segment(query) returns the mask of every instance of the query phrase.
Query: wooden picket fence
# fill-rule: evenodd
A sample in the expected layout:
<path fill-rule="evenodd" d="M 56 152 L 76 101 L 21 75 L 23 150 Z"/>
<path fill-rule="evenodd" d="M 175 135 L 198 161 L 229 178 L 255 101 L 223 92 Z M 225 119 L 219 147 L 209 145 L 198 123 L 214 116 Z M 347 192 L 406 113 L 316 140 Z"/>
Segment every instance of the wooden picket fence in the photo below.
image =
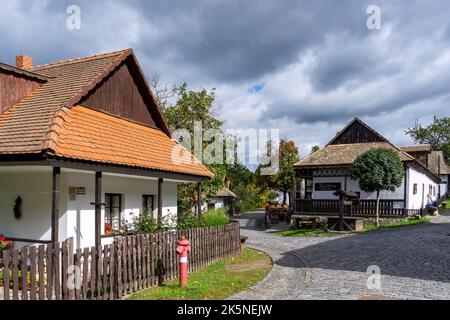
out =
<path fill-rule="evenodd" d="M 86 299 L 105 300 L 119 299 L 126 295 L 164 282 L 178 277 L 179 265 L 176 249 L 177 240 L 183 235 L 190 240 L 189 267 L 190 272 L 200 269 L 216 261 L 240 254 L 240 231 L 238 222 L 234 221 L 226 225 L 214 227 L 197 228 L 145 235 L 139 235 L 116 237 L 113 244 L 95 247 L 73 250 L 73 239 L 69 238 L 62 243 L 43 245 L 36 247 L 24 247 L 18 250 L 3 251 L 3 288 L 0 288 L 4 300 L 82 300 Z"/>

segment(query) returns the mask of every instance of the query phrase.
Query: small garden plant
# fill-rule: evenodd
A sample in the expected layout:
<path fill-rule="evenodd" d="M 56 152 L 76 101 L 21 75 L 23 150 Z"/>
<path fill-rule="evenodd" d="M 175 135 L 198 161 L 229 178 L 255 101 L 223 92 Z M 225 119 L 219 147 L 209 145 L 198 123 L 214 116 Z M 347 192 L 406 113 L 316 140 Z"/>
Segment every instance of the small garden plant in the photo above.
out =
<path fill-rule="evenodd" d="M 212 210 L 207 212 L 201 216 L 201 219 L 204 225 L 204 226 L 209 227 L 223 225 L 228 224 L 230 219 L 228 215 L 226 214 L 224 209 L 215 209 L 217 210 Z"/>
<path fill-rule="evenodd" d="M 3 250 L 9 250 L 13 249 L 13 243 L 10 241 L 6 241 L 6 238 L 2 235 L 0 235 L 0 257 L 1 259 Z"/>
<path fill-rule="evenodd" d="M 151 234 L 157 232 L 162 232 L 202 227 L 212 227 L 227 224 L 231 221 L 224 209 L 217 209 L 215 210 L 210 210 L 199 217 L 190 213 L 182 215 L 177 222 L 177 217 L 172 215 L 165 215 L 159 223 L 157 219 L 148 214 L 136 215 L 133 216 L 130 222 L 123 220 L 121 222 L 121 226 L 119 230 L 111 230 L 110 227 L 105 225 L 105 233 L 109 227 L 107 234 L 115 235 L 144 234 Z"/>

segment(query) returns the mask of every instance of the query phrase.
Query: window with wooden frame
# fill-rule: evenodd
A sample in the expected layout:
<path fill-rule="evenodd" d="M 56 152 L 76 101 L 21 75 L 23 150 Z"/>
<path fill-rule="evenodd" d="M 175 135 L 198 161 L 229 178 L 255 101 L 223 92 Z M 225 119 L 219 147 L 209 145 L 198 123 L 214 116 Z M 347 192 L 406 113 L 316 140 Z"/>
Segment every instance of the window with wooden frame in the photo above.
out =
<path fill-rule="evenodd" d="M 417 194 L 418 190 L 418 185 L 419 184 L 415 183 L 413 185 L 413 195 Z"/>
<path fill-rule="evenodd" d="M 107 224 L 114 230 L 120 229 L 121 223 L 122 194 L 118 194 L 106 193 L 105 196 L 105 224 Z"/>
<path fill-rule="evenodd" d="M 152 216 L 153 215 L 154 205 L 154 196 L 152 195 L 143 195 L 142 198 L 142 213 L 148 215 Z"/>

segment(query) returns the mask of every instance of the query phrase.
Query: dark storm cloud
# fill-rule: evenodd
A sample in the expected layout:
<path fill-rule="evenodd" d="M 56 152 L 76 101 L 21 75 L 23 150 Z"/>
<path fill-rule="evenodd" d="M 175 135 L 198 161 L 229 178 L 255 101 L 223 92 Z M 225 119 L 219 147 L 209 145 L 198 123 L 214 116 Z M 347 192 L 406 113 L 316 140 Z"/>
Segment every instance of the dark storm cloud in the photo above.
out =
<path fill-rule="evenodd" d="M 423 1 L 390 1 L 320 0 L 312 1 L 239 0 L 101 1 L 3 0 L 0 4 L 0 61 L 13 63 L 16 54 L 25 53 L 32 55 L 36 64 L 129 47 L 134 48 L 148 76 L 158 72 L 165 81 L 177 83 L 185 81 L 193 87 L 216 87 L 225 121 L 239 127 L 272 125 L 277 122 L 294 134 L 316 122 L 340 126 L 356 115 L 373 119 L 387 118 L 396 132 L 408 121 L 430 117 L 430 112 L 442 115 L 450 108 L 447 97 L 449 93 L 450 43 L 449 3 L 445 0 Z M 65 27 L 67 17 L 66 8 L 75 2 L 82 9 L 82 29 L 71 31 Z M 382 13 L 382 30 L 369 30 L 366 26 L 366 7 L 371 4 L 379 5 Z M 325 134 L 302 132 L 300 143 L 323 143 Z M 259 91 L 248 90 L 258 84 L 264 84 Z"/>
<path fill-rule="evenodd" d="M 135 43 L 135 48 L 152 60 L 167 59 L 163 64 L 170 63 L 176 67 L 192 69 L 203 77 L 216 81 L 246 80 L 262 76 L 290 64 L 307 48 L 321 42 L 329 32 L 352 32 L 355 37 L 364 33 L 364 13 L 365 7 L 362 2 L 356 5 L 354 1 L 339 1 L 339 5 L 331 6 L 329 1 L 183 1 L 76 1 L 82 9 L 83 21 L 86 25 L 80 31 L 72 32 L 64 28 L 65 10 L 73 1 L 38 1 L 32 1 L 42 9 L 38 10 L 29 5 L 29 1 L 20 1 L 15 9 L 23 11 L 24 16 L 36 17 L 27 21 L 21 21 L 21 25 L 29 27 L 20 38 L 25 41 L 18 41 L 11 36 L 7 37 L 11 46 L 1 45 L 2 55 L 13 54 L 11 48 L 21 45 L 23 49 L 51 58 L 57 54 L 66 56 L 68 52 L 77 54 L 89 47 L 96 48 L 96 42 L 104 37 L 104 28 L 112 30 L 126 27 L 134 21 L 113 19 L 120 16 L 116 11 L 112 17 L 110 10 L 121 10 L 121 8 L 131 8 L 137 12 L 137 22 L 142 26 L 137 31 L 143 40 Z M 17 21 L 8 21 L 9 25 L 20 23 Z M 106 5 L 116 2 L 116 6 Z"/>

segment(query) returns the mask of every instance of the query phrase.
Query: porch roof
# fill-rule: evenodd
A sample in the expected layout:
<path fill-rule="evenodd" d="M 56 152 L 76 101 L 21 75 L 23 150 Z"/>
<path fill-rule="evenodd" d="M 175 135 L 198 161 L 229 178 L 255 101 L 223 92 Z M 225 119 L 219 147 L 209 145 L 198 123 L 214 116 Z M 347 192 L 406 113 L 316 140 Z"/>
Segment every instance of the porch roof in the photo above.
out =
<path fill-rule="evenodd" d="M 350 166 L 356 159 L 360 155 L 371 149 L 384 148 L 391 149 L 397 151 L 401 161 L 414 161 L 414 158 L 406 153 L 400 150 L 388 142 L 371 142 L 369 143 L 341 144 L 333 145 L 329 145 L 324 148 L 317 151 L 296 163 L 294 167 L 302 168 L 336 166 Z"/>
<path fill-rule="evenodd" d="M 56 127 L 51 136 L 49 143 L 52 147 L 49 153 L 59 158 L 89 161 L 98 163 L 122 165 L 136 168 L 157 170 L 209 177 L 214 175 L 180 145 L 160 130 L 122 119 L 118 117 L 82 106 L 76 106 L 69 109 L 65 109 L 60 113 L 61 125 Z"/>
<path fill-rule="evenodd" d="M 224 188 L 220 190 L 216 193 L 214 197 L 227 198 L 236 198 L 236 194 L 231 191 L 231 190 L 226 187 L 224 187 Z"/>

